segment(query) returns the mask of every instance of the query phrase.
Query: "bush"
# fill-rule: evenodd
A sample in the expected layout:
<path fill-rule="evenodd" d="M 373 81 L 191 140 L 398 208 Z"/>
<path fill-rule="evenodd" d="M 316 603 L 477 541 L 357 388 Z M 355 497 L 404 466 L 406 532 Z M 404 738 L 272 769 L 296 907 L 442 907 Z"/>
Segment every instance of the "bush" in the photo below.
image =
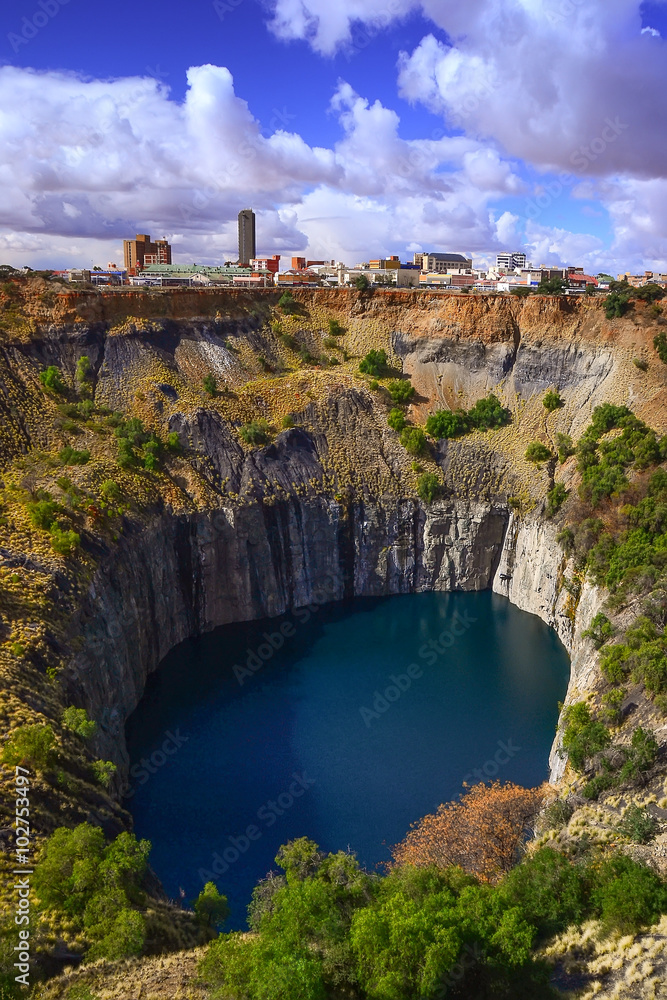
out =
<path fill-rule="evenodd" d="M 291 350 L 296 350 L 298 344 L 295 338 L 290 334 L 286 333 L 282 333 L 279 337 L 281 344 L 285 347 Z"/>
<path fill-rule="evenodd" d="M 556 434 L 556 445 L 560 464 L 563 464 L 571 455 L 575 454 L 575 450 L 572 439 L 569 435 L 558 432 Z"/>
<path fill-rule="evenodd" d="M 579 868 L 558 851 L 544 846 L 511 871 L 502 884 L 500 892 L 513 906 L 519 906 L 523 918 L 538 928 L 542 936 L 551 935 L 563 927 L 580 922 L 586 913 L 587 905 L 584 880 Z M 573 814 L 571 808 L 562 803 L 561 815 Z"/>
<path fill-rule="evenodd" d="M 73 530 L 64 530 L 53 524 L 50 531 L 51 537 L 51 547 L 56 554 L 63 556 L 70 556 L 74 554 L 78 548 L 81 540 L 79 534 Z"/>
<path fill-rule="evenodd" d="M 68 445 L 59 452 L 59 458 L 62 464 L 71 466 L 87 464 L 90 459 L 90 451 L 86 450 L 77 450 Z"/>
<path fill-rule="evenodd" d="M 637 368 L 643 372 L 647 371 L 649 366 L 648 362 L 644 359 L 637 358 L 633 358 L 633 363 Z M 665 338 L 665 354 L 667 357 L 667 338 Z"/>
<path fill-rule="evenodd" d="M 213 882 L 207 882 L 194 903 L 194 910 L 199 923 L 206 927 L 218 928 L 228 919 L 230 912 L 227 897 L 221 895 Z"/>
<path fill-rule="evenodd" d="M 117 765 L 109 761 L 97 760 L 92 763 L 92 769 L 96 780 L 106 788 L 110 785 L 113 776 L 117 770 Z"/>
<path fill-rule="evenodd" d="M 616 931 L 626 934 L 636 933 L 640 928 L 654 924 L 667 909 L 667 888 L 658 875 L 649 868 L 620 853 L 602 862 L 595 874 L 596 883 L 592 892 L 592 901 L 605 928 L 609 931 Z"/>
<path fill-rule="evenodd" d="M 616 688 L 604 694 L 602 698 L 602 704 L 603 708 L 602 715 L 603 720 L 607 725 L 618 726 L 622 720 L 622 714 L 621 709 L 626 696 L 626 691 L 622 688 Z"/>
<path fill-rule="evenodd" d="M 646 844 L 654 838 L 660 829 L 657 821 L 646 808 L 642 808 L 636 805 L 631 805 L 627 809 L 623 818 L 618 827 L 619 831 L 635 843 Z"/>
<path fill-rule="evenodd" d="M 89 719 L 85 709 L 70 706 L 64 710 L 61 720 L 63 727 L 73 732 L 84 740 L 91 739 L 95 734 L 97 730 L 97 723 L 93 720 Z"/>
<path fill-rule="evenodd" d="M 288 314 L 293 314 L 299 311 L 299 303 L 295 300 L 291 291 L 286 290 L 281 297 L 278 304 L 283 311 Z"/>
<path fill-rule="evenodd" d="M 423 473 L 419 478 L 417 484 L 417 492 L 421 500 L 426 503 L 431 504 L 437 496 L 440 490 L 441 484 L 439 479 L 434 473 Z"/>
<path fill-rule="evenodd" d="M 135 462 L 135 453 L 129 440 L 124 437 L 120 437 L 117 443 L 117 459 L 118 465 L 122 468 L 128 468 Z"/>
<path fill-rule="evenodd" d="M 548 460 L 554 457 L 551 451 L 542 443 L 535 441 L 529 445 L 525 453 L 525 458 L 529 461 L 537 464 Z"/>
<path fill-rule="evenodd" d="M 404 380 L 400 381 L 396 380 L 391 382 L 387 387 L 390 396 L 393 402 L 397 405 L 408 403 L 415 395 L 415 390 L 408 380 Z"/>
<path fill-rule="evenodd" d="M 345 330 L 337 319 L 329 319 L 329 335 L 332 337 L 340 337 L 345 335 Z"/>
<path fill-rule="evenodd" d="M 365 275 L 358 275 L 354 281 L 355 286 L 358 291 L 364 292 L 370 289 L 370 283 L 368 277 Z"/>
<path fill-rule="evenodd" d="M 339 349 L 340 346 L 337 341 L 334 337 L 325 337 L 323 340 L 323 346 L 328 350 Z"/>
<path fill-rule="evenodd" d="M 380 387 L 379 383 L 376 379 L 372 379 L 368 382 L 368 386 L 369 390 L 374 391 L 378 391 Z"/>
<path fill-rule="evenodd" d="M 286 414 L 282 419 L 281 424 L 283 429 L 290 429 L 295 426 L 295 422 L 294 417 L 290 414 Z"/>
<path fill-rule="evenodd" d="M 260 418 L 250 422 L 240 429 L 240 435 L 245 444 L 254 445 L 263 445 L 269 443 L 270 439 L 270 426 L 264 418 Z"/>
<path fill-rule="evenodd" d="M 407 425 L 407 421 L 403 411 L 397 408 L 395 408 L 390 410 L 387 420 L 389 426 L 397 432 L 401 432 Z"/>
<path fill-rule="evenodd" d="M 76 382 L 81 387 L 87 387 L 90 380 L 91 370 L 91 365 L 90 360 L 87 356 L 83 355 L 78 360 L 76 368 Z"/>
<path fill-rule="evenodd" d="M 211 397 L 215 397 L 217 393 L 217 381 L 212 373 L 208 373 L 204 378 L 202 383 L 204 389 Z"/>
<path fill-rule="evenodd" d="M 653 343 L 655 349 L 660 359 L 663 363 L 667 364 L 667 336 L 663 331 L 654 338 Z"/>
<path fill-rule="evenodd" d="M 167 435 L 166 444 L 166 448 L 170 451 L 178 454 L 181 450 L 181 444 L 180 437 L 178 432 L 171 432 Z"/>
<path fill-rule="evenodd" d="M 427 418 L 425 431 L 433 437 L 440 439 L 447 439 L 459 437 L 469 432 L 471 424 L 466 413 L 461 410 L 457 411 L 439 410 Z"/>
<path fill-rule="evenodd" d="M 56 366 L 49 366 L 46 370 L 41 372 L 39 376 L 40 381 L 45 388 L 52 392 L 59 394 L 64 394 L 67 390 L 60 371 Z"/>
<path fill-rule="evenodd" d="M 607 616 L 601 612 L 592 619 L 590 627 L 582 633 L 582 638 L 591 638 L 597 650 L 601 648 L 604 643 L 614 635 L 614 628 Z"/>
<path fill-rule="evenodd" d="M 621 318 L 628 310 L 630 302 L 630 294 L 626 292 L 611 291 L 607 296 L 605 304 L 605 314 L 607 319 Z"/>
<path fill-rule="evenodd" d="M 421 428 L 407 427 L 402 430 L 400 437 L 400 442 L 409 454 L 414 456 L 418 456 L 422 455 L 426 452 L 428 447 L 425 435 Z"/>
<path fill-rule="evenodd" d="M 106 480 L 101 484 L 100 493 L 104 499 L 112 503 L 116 503 L 121 499 L 122 493 L 121 489 L 118 483 L 113 480 Z"/>
<path fill-rule="evenodd" d="M 383 349 L 378 350 L 370 350 L 359 365 L 359 372 L 377 377 L 382 375 L 387 369 L 387 352 Z"/>
<path fill-rule="evenodd" d="M 560 829 L 568 824 L 574 812 L 573 807 L 567 802 L 559 798 L 546 807 L 542 815 L 543 824 L 546 829 Z"/>
<path fill-rule="evenodd" d="M 160 456 L 162 447 L 160 440 L 153 436 L 144 446 L 144 466 L 147 471 L 156 471 L 159 467 Z"/>
<path fill-rule="evenodd" d="M 568 492 L 562 483 L 556 483 L 552 489 L 547 493 L 547 502 L 545 512 L 547 518 L 552 518 L 560 509 L 562 505 L 567 498 Z"/>
<path fill-rule="evenodd" d="M 27 507 L 31 522 L 34 526 L 48 531 L 52 526 L 56 518 L 57 514 L 61 508 L 55 501 L 45 500 L 40 500 L 33 502 L 28 502 Z"/>
<path fill-rule="evenodd" d="M 510 294 L 520 298 L 525 298 L 529 297 L 532 293 L 532 289 L 526 286 L 521 287 L 514 287 L 510 288 Z"/>
<path fill-rule="evenodd" d="M 563 400 L 557 391 L 548 391 L 543 399 L 543 404 L 547 411 L 551 412 L 562 407 L 564 404 Z"/>
<path fill-rule="evenodd" d="M 589 707 L 581 701 L 565 708 L 563 714 L 563 721 L 565 728 L 563 736 L 561 755 L 568 755 L 570 763 L 574 770 L 580 773 L 584 773 L 586 760 L 598 752 L 609 747 L 611 741 L 611 737 L 606 727 L 599 721 L 592 717 Z"/>
<path fill-rule="evenodd" d="M 477 402 L 468 413 L 468 418 L 473 426 L 481 430 L 497 429 L 511 422 L 511 414 L 509 409 L 503 407 L 499 400 L 493 393 Z"/>
<path fill-rule="evenodd" d="M 13 767 L 21 765 L 40 771 L 46 770 L 52 762 L 55 739 L 53 730 L 49 724 L 22 725 L 14 732 L 3 746 L 1 759 L 3 764 Z"/>

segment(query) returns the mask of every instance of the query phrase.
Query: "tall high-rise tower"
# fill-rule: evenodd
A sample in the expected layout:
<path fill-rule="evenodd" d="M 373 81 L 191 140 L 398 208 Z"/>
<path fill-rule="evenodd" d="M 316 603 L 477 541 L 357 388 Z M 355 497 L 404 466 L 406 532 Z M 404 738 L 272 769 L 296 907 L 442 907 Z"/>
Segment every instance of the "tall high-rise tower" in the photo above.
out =
<path fill-rule="evenodd" d="M 256 237 L 255 214 L 251 209 L 244 209 L 239 213 L 238 222 L 239 264 L 248 266 L 250 261 L 256 257 Z"/>

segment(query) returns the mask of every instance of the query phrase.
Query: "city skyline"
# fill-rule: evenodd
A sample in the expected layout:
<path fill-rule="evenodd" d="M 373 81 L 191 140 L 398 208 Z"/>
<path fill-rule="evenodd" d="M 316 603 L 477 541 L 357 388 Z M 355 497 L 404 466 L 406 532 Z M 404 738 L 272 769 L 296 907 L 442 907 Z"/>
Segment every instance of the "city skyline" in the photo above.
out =
<path fill-rule="evenodd" d="M 590 273 L 667 269 L 667 166 L 664 154 L 667 4 L 622 0 L 516 0 L 457 8 L 441 1 L 343 2 L 330 9 L 320 0 L 305 0 L 295 7 L 286 0 L 195 3 L 191 20 L 170 28 L 171 0 L 151 33 L 141 29 L 149 15 L 121 0 L 104 34 L 62 0 L 22 1 L 1 15 L 5 41 L 0 72 L 4 181 L 0 207 L 0 263 L 48 267 L 83 266 L 123 260 L 123 239 L 135 231 L 157 232 L 172 244 L 176 259 L 212 264 L 236 258 L 238 209 L 251 203 L 257 214 L 257 253 L 349 260 L 427 250 L 458 250 L 490 264 L 498 251 L 514 250 L 546 264 L 578 262 Z"/>

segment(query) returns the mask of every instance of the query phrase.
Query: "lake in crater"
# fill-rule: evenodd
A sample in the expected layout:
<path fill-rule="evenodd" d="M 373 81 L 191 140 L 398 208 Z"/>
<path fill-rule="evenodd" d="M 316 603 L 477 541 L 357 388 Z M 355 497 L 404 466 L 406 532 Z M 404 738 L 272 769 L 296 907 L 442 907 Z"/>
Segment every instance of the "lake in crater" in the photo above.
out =
<path fill-rule="evenodd" d="M 533 787 L 548 778 L 548 756 L 569 675 L 569 656 L 556 634 L 535 616 L 518 610 L 506 599 L 487 591 L 479 593 L 434 593 L 365 599 L 293 612 L 280 618 L 226 626 L 175 647 L 148 681 L 144 698 L 126 725 L 131 767 L 126 805 L 134 816 L 136 835 L 152 842 L 151 864 L 171 898 L 192 901 L 210 879 L 228 898 L 233 914 L 224 929 L 244 929 L 253 886 L 272 868 L 279 845 L 305 835 L 328 851 L 351 848 L 370 870 L 390 858 L 390 847 L 404 837 L 411 823 L 462 792 L 462 782 L 497 779 Z"/>

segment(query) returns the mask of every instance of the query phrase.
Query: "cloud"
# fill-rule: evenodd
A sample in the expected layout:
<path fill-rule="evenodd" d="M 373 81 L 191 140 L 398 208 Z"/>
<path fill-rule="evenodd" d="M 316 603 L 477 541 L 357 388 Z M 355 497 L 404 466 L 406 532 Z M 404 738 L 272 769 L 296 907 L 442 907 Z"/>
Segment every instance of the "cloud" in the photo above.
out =
<path fill-rule="evenodd" d="M 311 238 L 324 242 L 319 222 L 307 223 L 316 204 L 317 218 L 345 213 L 340 229 L 340 253 L 364 256 L 365 233 L 356 227 L 361 209 L 384 223 L 377 230 L 381 245 L 376 252 L 396 252 L 398 240 L 427 239 L 473 248 L 497 239 L 488 208 L 491 201 L 522 188 L 512 164 L 471 138 L 446 136 L 443 129 L 422 140 L 402 140 L 398 114 L 378 102 L 371 103 L 341 80 L 329 108 L 340 123 L 340 138 L 332 148 L 310 147 L 299 134 L 280 128 L 271 134 L 263 131 L 244 100 L 237 96 L 228 69 L 209 65 L 189 69 L 187 95 L 182 103 L 171 100 L 168 89 L 154 79 L 82 80 L 73 74 L 43 73 L 10 67 L 0 68 L 0 141 L 4 156 L 0 172 L 0 227 L 39 237 L 21 244 L 6 240 L 5 247 L 27 253 L 50 246 L 59 252 L 88 257 L 88 246 L 108 245 L 104 257 L 120 255 L 120 240 L 140 230 L 171 238 L 181 259 L 200 260 L 234 256 L 237 211 L 251 202 L 260 215 L 261 251 L 305 248 Z"/>
<path fill-rule="evenodd" d="M 316 51 L 331 56 L 339 46 L 354 46 L 355 42 L 365 44 L 368 36 L 355 36 L 355 25 L 373 33 L 381 30 L 420 7 L 419 0 L 330 0 L 275 0 L 273 17 L 269 26 L 279 38 L 286 40 L 306 39 Z"/>

